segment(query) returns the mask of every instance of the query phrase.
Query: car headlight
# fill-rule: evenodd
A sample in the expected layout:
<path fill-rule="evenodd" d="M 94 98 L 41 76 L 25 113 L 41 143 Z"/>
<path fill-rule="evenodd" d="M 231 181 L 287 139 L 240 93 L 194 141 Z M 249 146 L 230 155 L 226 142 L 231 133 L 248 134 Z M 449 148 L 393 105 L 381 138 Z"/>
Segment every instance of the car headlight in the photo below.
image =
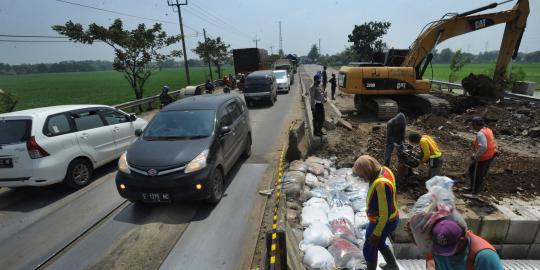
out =
<path fill-rule="evenodd" d="M 121 172 L 128 174 L 130 174 L 130 170 L 127 161 L 127 157 L 126 159 L 127 152 L 124 152 L 120 157 L 118 163 L 118 170 Z"/>
<path fill-rule="evenodd" d="M 207 160 L 209 151 L 208 149 L 203 151 L 189 163 L 186 167 L 184 172 L 187 173 L 195 172 L 204 168 L 207 166 Z"/>

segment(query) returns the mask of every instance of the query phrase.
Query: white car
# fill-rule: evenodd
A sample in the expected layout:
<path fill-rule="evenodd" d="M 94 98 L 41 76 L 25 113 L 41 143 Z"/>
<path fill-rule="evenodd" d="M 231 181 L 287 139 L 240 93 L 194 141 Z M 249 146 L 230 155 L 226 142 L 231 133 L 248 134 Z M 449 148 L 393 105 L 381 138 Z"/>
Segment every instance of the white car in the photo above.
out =
<path fill-rule="evenodd" d="M 277 88 L 277 92 L 284 92 L 288 93 L 290 90 L 290 81 L 286 70 L 275 70 L 273 71 L 276 78 Z"/>
<path fill-rule="evenodd" d="M 109 106 L 101 105 L 67 105 L 40 108 L 0 114 L 0 187 L 43 186 L 63 182 L 73 188 L 82 188 L 90 182 L 93 169 L 101 166 L 118 158 L 136 138 L 135 130 L 144 128 L 146 121 Z"/>

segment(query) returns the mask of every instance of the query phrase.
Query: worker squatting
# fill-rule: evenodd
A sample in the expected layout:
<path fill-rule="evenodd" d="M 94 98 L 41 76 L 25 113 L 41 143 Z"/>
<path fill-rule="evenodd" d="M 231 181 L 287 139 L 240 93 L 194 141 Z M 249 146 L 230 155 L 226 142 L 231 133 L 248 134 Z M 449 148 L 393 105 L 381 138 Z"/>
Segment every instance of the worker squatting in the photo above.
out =
<path fill-rule="evenodd" d="M 397 178 L 389 167 L 393 150 L 405 144 L 406 130 L 406 118 L 403 113 L 399 113 L 387 122 L 386 147 L 383 165 L 373 157 L 366 155 L 360 157 L 354 162 L 353 172 L 370 183 L 367 196 L 367 214 L 369 222 L 366 232 L 366 241 L 363 248 L 364 257 L 367 263 L 368 270 L 377 269 L 377 259 L 379 250 L 387 263 L 379 265 L 383 269 L 399 269 L 392 251 L 385 243 L 389 235 L 396 230 L 399 220 L 398 203 L 396 197 L 396 180 L 405 178 L 412 173 L 410 165 L 400 163 L 398 167 L 399 173 Z M 447 270 L 456 269 L 480 270 L 484 269 L 503 270 L 499 257 L 492 245 L 466 228 L 467 226 L 448 218 L 439 218 L 431 227 L 431 236 L 433 243 L 430 254 L 426 257 L 426 268 Z M 490 128 L 486 127 L 484 120 L 480 117 L 474 117 L 471 122 L 473 127 L 477 132 L 471 148 L 471 162 L 469 168 L 470 185 L 473 196 L 478 194 L 483 190 L 485 177 L 493 160 L 497 154 L 497 148 L 493 132 Z M 420 146 L 420 156 L 415 158 L 428 167 L 428 177 L 438 176 L 443 163 L 444 153 L 435 140 L 429 135 L 410 132 L 407 137 L 410 144 Z M 326 91 L 320 87 L 322 76 L 324 88 L 326 84 L 326 67 L 323 72 L 318 72 L 314 77 L 314 83 L 309 91 L 311 108 L 313 117 L 314 135 L 319 136 L 325 135 L 322 130 L 325 115 L 324 110 L 324 104 L 326 100 Z M 412 240 L 411 225 L 407 224 L 406 229 Z"/>

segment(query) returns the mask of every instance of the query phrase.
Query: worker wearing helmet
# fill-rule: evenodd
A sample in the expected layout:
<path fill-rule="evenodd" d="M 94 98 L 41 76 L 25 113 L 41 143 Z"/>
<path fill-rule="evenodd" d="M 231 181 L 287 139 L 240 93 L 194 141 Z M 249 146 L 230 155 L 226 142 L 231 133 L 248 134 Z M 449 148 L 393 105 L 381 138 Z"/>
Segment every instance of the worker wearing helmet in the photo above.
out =
<path fill-rule="evenodd" d="M 377 160 L 372 157 L 367 155 L 363 155 L 356 160 L 353 167 L 353 172 L 365 180 L 370 182 L 367 197 L 367 214 L 369 221 L 365 236 L 366 238 L 363 249 L 363 254 L 366 261 L 368 270 L 373 270 L 377 269 L 378 250 L 380 251 L 386 261 L 386 265 L 380 265 L 384 269 L 399 269 L 394 255 L 391 249 L 385 243 L 388 236 L 396 229 L 399 222 L 399 214 L 396 196 L 396 186 L 394 174 L 388 167 L 382 166 Z"/>
<path fill-rule="evenodd" d="M 164 87 L 163 85 L 162 91 L 159 97 L 161 105 L 161 106 L 165 106 L 175 101 L 174 100 L 168 93 L 169 92 L 169 88 L 166 84 Z"/>
<path fill-rule="evenodd" d="M 438 175 L 442 166 L 442 152 L 436 142 L 431 136 L 427 135 L 421 135 L 415 132 L 411 132 L 408 137 L 409 141 L 413 144 L 419 145 L 422 153 L 421 156 L 421 161 L 428 164 L 429 172 L 428 170 L 428 175 L 430 179 L 435 176 Z"/>
<path fill-rule="evenodd" d="M 311 107 L 313 117 L 314 135 L 317 136 L 321 136 L 326 135 L 322 131 L 323 123 L 324 125 L 325 113 L 324 106 L 325 98 L 320 88 L 321 78 L 319 74 L 314 75 L 314 82 L 309 91 Z"/>

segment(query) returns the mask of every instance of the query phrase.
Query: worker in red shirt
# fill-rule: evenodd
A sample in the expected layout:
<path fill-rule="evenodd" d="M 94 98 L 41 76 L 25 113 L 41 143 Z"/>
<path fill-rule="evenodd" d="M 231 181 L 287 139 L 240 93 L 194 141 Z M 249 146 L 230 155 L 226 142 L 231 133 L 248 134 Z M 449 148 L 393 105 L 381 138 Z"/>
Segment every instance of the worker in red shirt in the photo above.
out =
<path fill-rule="evenodd" d="M 471 189 L 473 194 L 478 194 L 484 189 L 484 179 L 494 158 L 497 154 L 497 146 L 493 132 L 490 128 L 486 127 L 483 119 L 477 116 L 472 118 L 472 127 L 477 133 L 476 137 L 473 143 L 474 152 L 472 156 L 473 161 L 469 168 L 469 174 L 471 182 Z"/>

